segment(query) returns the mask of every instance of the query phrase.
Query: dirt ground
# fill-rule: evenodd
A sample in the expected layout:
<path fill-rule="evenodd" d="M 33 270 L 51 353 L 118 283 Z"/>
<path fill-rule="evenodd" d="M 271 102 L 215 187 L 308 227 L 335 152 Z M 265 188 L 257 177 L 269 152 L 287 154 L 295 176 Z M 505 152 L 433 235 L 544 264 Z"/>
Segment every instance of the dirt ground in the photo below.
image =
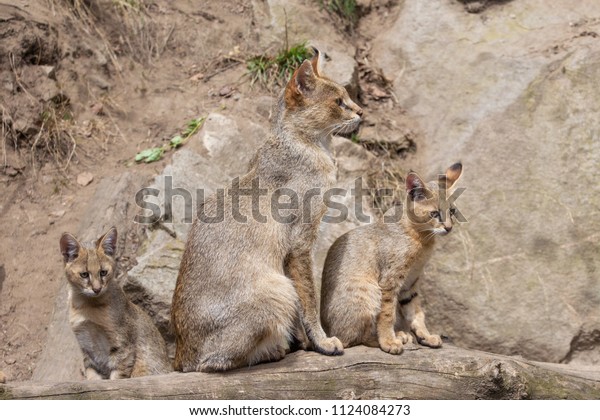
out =
<path fill-rule="evenodd" d="M 18 0 L 0 4 L 0 103 L 2 115 L 2 146 L 0 168 L 0 368 L 10 381 L 29 379 L 46 339 L 47 325 L 51 317 L 57 290 L 63 279 L 58 240 L 63 231 L 76 232 L 97 184 L 102 179 L 131 169 L 135 154 L 145 148 L 161 145 L 184 128 L 187 121 L 216 110 L 244 111 L 243 107 L 256 95 L 270 95 L 268 90 L 248 83 L 245 60 L 261 52 L 256 45 L 257 33 L 251 1 L 174 1 L 50 0 L 34 1 Z M 368 43 L 374 29 L 384 26 L 398 4 L 392 2 L 375 2 L 365 13 L 354 33 L 344 33 L 347 40 L 358 47 L 357 59 L 361 73 L 361 102 L 373 119 L 395 107 L 390 97 L 377 97 L 385 87 L 385 81 L 367 67 Z M 136 170 L 148 177 L 158 174 L 171 158 L 168 153 L 162 161 L 134 166 Z M 81 173 L 91 173 L 94 179 L 88 186 L 76 181 Z M 337 24 L 336 17 L 330 16 L 333 25 Z M 318 13 L 327 13 L 314 6 Z"/>

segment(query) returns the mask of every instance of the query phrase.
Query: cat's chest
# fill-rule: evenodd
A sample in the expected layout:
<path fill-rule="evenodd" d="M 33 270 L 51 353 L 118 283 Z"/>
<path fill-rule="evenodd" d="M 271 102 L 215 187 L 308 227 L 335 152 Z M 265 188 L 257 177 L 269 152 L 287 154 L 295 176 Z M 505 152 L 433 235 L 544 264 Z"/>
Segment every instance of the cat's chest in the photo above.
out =
<path fill-rule="evenodd" d="M 113 364 L 111 361 L 111 349 L 118 347 L 118 335 L 111 324 L 107 315 L 83 309 L 75 309 L 71 308 L 69 321 L 81 349 L 91 362 L 93 366 L 99 373 L 108 375 L 113 368 Z"/>
<path fill-rule="evenodd" d="M 401 288 L 401 292 L 410 290 L 415 284 L 419 278 L 423 271 L 424 267 L 429 259 L 432 252 L 431 248 L 421 249 L 418 255 L 414 258 L 406 275 L 406 278 Z"/>

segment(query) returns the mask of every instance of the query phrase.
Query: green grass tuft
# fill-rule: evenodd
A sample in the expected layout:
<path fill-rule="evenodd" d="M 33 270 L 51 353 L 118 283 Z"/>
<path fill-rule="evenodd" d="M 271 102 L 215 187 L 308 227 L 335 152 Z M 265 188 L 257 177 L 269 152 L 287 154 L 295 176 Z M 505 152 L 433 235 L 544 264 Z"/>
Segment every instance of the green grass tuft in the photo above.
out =
<path fill-rule="evenodd" d="M 250 81 L 251 85 L 259 83 L 268 88 L 276 86 L 284 86 L 290 78 L 295 70 L 305 59 L 309 59 L 312 55 L 312 51 L 305 42 L 294 45 L 288 48 L 284 48 L 274 57 L 266 55 L 262 55 L 256 56 L 247 61 L 247 73 L 250 77 Z"/>
<path fill-rule="evenodd" d="M 329 12 L 333 13 L 339 16 L 345 24 L 348 31 L 353 31 L 358 21 L 358 10 L 356 0 L 319 0 L 320 5 L 326 8 Z"/>

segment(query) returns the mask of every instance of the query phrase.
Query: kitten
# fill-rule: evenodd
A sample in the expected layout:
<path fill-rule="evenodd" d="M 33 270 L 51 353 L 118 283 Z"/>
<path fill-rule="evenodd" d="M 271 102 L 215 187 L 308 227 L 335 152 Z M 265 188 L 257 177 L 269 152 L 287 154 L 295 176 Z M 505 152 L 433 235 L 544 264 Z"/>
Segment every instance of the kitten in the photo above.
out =
<path fill-rule="evenodd" d="M 401 354 L 403 345 L 412 338 L 403 331 L 398 331 L 399 311 L 421 345 L 440 347 L 442 343 L 440 336 L 430 334 L 425 324 L 425 318 L 416 289 L 419 277 L 432 252 L 436 236 L 444 236 L 452 230 L 455 207 L 440 197 L 441 191 L 450 197 L 449 191 L 461 174 L 463 165 L 456 163 L 447 170 L 445 175 L 436 181 L 425 184 L 416 173 L 410 172 L 406 179 L 407 198 L 406 203 L 407 217 L 403 217 L 398 223 L 385 223 L 381 221 L 352 230 L 336 240 L 328 252 L 323 272 L 321 311 L 322 323 L 326 332 L 339 338 L 345 347 L 362 344 L 379 348 L 388 353 Z"/>
<path fill-rule="evenodd" d="M 150 318 L 142 309 L 130 302 L 115 279 L 116 273 L 115 257 L 117 238 L 117 230 L 113 227 L 93 244 L 81 243 L 71 234 L 65 232 L 60 239 L 60 248 L 65 262 L 65 271 L 69 286 L 70 324 L 83 353 L 86 379 L 115 379 L 166 373 L 172 371 L 168 357 L 165 342 Z"/>

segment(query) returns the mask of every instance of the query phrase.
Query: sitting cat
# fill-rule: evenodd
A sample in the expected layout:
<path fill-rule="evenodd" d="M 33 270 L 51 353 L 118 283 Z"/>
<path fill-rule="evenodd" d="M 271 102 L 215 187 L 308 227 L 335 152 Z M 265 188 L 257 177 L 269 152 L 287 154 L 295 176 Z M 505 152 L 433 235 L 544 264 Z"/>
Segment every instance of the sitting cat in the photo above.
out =
<path fill-rule="evenodd" d="M 69 304 L 70 308 L 69 321 L 83 353 L 86 379 L 116 379 L 172 372 L 164 340 L 150 318 L 142 309 L 130 302 L 115 279 L 116 271 L 115 257 L 117 238 L 117 230 L 113 227 L 93 244 L 80 243 L 72 234 L 64 233 L 60 240 L 60 248 L 65 262 L 65 271 L 69 286 Z"/>
<path fill-rule="evenodd" d="M 463 165 L 456 163 L 447 170 L 445 175 L 436 181 L 425 184 L 416 173 L 410 172 L 406 179 L 407 198 L 406 203 L 407 215 L 396 223 L 385 223 L 381 221 L 354 229 L 337 239 L 328 252 L 323 272 L 322 286 L 321 317 L 325 332 L 337 336 L 345 347 L 362 344 L 374 347 L 380 347 L 383 351 L 394 354 L 401 354 L 404 345 L 411 337 L 403 331 L 398 331 L 397 315 L 399 311 L 420 343 L 430 347 L 441 347 L 441 336 L 430 334 L 425 324 L 424 314 L 421 309 L 416 287 L 423 268 L 431 255 L 436 236 L 445 235 L 451 231 L 455 208 L 439 196 L 442 189 L 450 189 L 461 175 Z"/>
<path fill-rule="evenodd" d="M 326 210 L 322 194 L 336 182 L 336 166 L 327 148 L 332 132 L 356 129 L 363 111 L 351 100 L 343 87 L 320 74 L 318 53 L 311 61 L 305 60 L 295 72 L 279 98 L 272 133 L 252 159 L 248 173 L 232 182 L 224 195 L 230 198 L 219 203 L 218 195 L 209 196 L 201 206 L 198 213 L 221 215 L 222 219 L 217 223 L 196 219 L 191 229 L 181 263 L 173 298 L 172 318 L 176 339 L 175 369 L 182 371 L 222 371 L 283 358 L 294 340 L 300 341 L 305 348 L 310 345 L 318 352 L 329 355 L 341 354 L 343 350 L 338 338 L 326 336 L 319 320 L 315 287 L 312 275 L 312 248 L 318 233 L 320 221 Z M 298 206 L 278 218 L 271 204 L 279 201 L 282 195 L 292 204 L 294 195 Z"/>

